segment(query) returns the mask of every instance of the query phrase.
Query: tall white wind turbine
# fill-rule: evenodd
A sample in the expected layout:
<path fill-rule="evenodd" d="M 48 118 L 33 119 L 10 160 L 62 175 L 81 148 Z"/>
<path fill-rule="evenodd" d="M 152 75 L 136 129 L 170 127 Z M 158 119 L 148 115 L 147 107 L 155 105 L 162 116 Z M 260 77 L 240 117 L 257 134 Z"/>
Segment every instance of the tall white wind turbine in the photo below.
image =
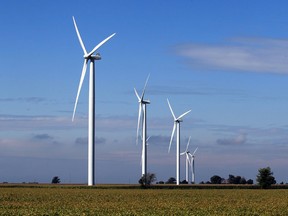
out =
<path fill-rule="evenodd" d="M 77 94 L 73 114 L 72 121 L 74 121 L 75 114 L 79 97 L 83 82 L 86 72 L 88 61 L 90 61 L 90 65 L 89 88 L 89 102 L 88 125 L 88 185 L 91 186 L 95 184 L 95 173 L 94 175 L 95 167 L 95 71 L 94 60 L 100 60 L 101 58 L 100 54 L 98 53 L 94 55 L 95 51 L 97 50 L 105 43 L 117 33 L 115 33 L 106 38 L 93 48 L 91 52 L 87 52 L 81 37 L 74 17 L 72 17 L 77 35 L 81 46 L 83 50 L 84 54 L 84 62 L 83 66 Z"/>
<path fill-rule="evenodd" d="M 190 162 L 191 167 L 192 179 L 192 184 L 195 184 L 195 154 L 198 148 L 198 146 L 193 153 L 192 155 L 189 151 L 189 155 L 191 156 L 191 164 Z"/>
<path fill-rule="evenodd" d="M 185 155 L 186 157 L 186 161 L 185 159 L 186 163 L 186 168 L 185 166 L 186 170 L 186 180 L 188 184 L 189 182 L 189 165 L 191 164 L 189 156 L 190 151 L 188 151 L 189 146 L 191 137 L 191 135 L 188 140 L 188 141 L 185 152 L 183 152 L 179 155 Z"/>
<path fill-rule="evenodd" d="M 151 104 L 149 100 L 144 100 L 144 97 L 148 80 L 149 80 L 150 74 L 149 74 L 146 80 L 143 91 L 142 90 L 141 98 L 139 95 L 136 89 L 134 87 L 135 94 L 138 99 L 139 105 L 138 117 L 137 130 L 136 144 L 138 144 L 139 132 L 140 126 L 140 122 L 142 122 L 142 146 L 142 176 L 147 174 L 147 125 L 146 118 L 147 114 L 146 107 L 147 104 Z"/>
<path fill-rule="evenodd" d="M 179 185 L 180 183 L 180 122 L 184 121 L 181 119 L 192 110 L 190 110 L 184 113 L 177 118 L 176 117 L 170 104 L 168 99 L 167 98 L 168 105 L 172 114 L 172 115 L 174 119 L 174 124 L 171 136 L 168 152 L 170 152 L 171 144 L 172 143 L 175 131 L 176 128 L 177 132 L 177 136 L 176 149 L 176 184 Z"/>

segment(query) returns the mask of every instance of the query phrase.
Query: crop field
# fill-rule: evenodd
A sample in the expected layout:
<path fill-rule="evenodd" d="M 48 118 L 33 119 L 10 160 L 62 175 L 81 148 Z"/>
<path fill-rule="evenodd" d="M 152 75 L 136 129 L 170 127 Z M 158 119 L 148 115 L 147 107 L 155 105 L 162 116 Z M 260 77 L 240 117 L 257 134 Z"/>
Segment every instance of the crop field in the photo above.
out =
<path fill-rule="evenodd" d="M 58 187 L 41 186 L 37 187 L 0 187 L 0 215 L 102 215 L 206 215 L 288 215 L 288 189 L 283 189 L 258 190 L 256 189 L 129 189 L 109 188 L 68 187 Z"/>

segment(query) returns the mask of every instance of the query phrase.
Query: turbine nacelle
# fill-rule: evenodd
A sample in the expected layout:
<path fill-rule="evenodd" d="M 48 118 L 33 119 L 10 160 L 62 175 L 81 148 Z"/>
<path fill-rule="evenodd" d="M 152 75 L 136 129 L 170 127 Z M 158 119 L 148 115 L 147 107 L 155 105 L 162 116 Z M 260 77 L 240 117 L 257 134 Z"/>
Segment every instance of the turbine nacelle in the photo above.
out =
<path fill-rule="evenodd" d="M 91 56 L 86 55 L 82 56 L 84 57 L 84 59 L 90 60 L 94 59 L 92 60 L 101 60 L 101 56 L 100 53 L 96 53 L 95 55 L 89 55 Z"/>
<path fill-rule="evenodd" d="M 175 123 L 178 123 L 183 122 L 183 119 L 177 119 L 176 118 Z"/>
<path fill-rule="evenodd" d="M 139 103 L 146 104 L 150 104 L 150 100 L 141 100 L 143 101 L 139 101 Z"/>

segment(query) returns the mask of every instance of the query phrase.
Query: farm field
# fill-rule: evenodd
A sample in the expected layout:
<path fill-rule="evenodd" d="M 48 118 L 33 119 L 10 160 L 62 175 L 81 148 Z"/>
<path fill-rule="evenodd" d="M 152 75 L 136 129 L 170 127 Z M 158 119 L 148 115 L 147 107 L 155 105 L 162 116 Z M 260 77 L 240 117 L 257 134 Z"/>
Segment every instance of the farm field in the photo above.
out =
<path fill-rule="evenodd" d="M 0 215 L 102 215 L 288 215 L 288 190 L 282 189 L 259 190 L 255 189 L 122 189 L 110 187 L 94 188 L 72 186 L 66 187 L 58 187 L 40 186 L 38 187 L 0 187 Z"/>

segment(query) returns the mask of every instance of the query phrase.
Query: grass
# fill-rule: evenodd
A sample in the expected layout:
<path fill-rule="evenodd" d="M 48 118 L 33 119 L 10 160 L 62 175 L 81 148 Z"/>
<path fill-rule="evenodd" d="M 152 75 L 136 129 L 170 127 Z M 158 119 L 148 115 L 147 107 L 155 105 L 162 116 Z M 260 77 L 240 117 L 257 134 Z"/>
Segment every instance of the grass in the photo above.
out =
<path fill-rule="evenodd" d="M 161 189 L 157 190 L 149 189 L 145 190 L 134 187 L 133 189 L 128 187 L 124 189 L 119 186 L 102 186 L 97 187 L 73 186 L 65 186 L 35 185 L 23 186 L 9 185 L 0 187 L 0 215 L 288 215 L 288 190 L 282 189 L 259 190 L 241 189 L 175 189 Z"/>

